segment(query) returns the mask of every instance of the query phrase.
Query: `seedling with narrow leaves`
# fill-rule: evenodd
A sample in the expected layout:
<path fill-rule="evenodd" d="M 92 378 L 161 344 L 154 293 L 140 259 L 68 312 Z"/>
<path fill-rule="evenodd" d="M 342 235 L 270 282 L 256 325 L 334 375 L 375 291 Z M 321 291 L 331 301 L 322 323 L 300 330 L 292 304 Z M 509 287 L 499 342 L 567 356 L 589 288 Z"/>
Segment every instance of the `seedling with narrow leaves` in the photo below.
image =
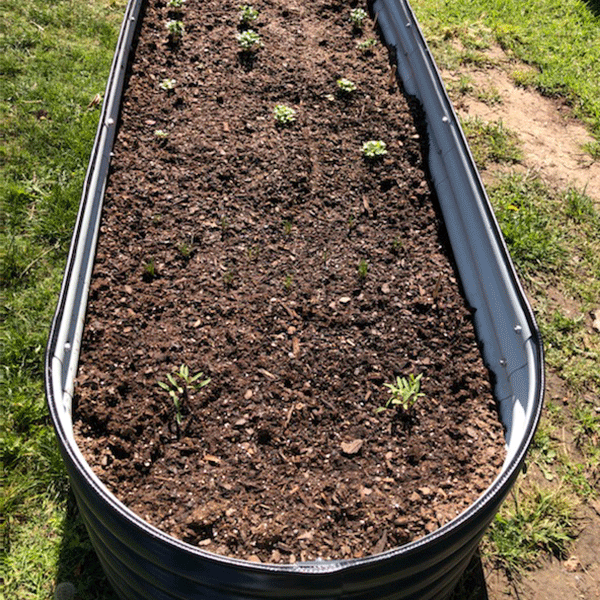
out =
<path fill-rule="evenodd" d="M 194 375 L 190 375 L 189 368 L 186 364 L 182 364 L 178 371 L 167 374 L 167 381 L 158 381 L 157 384 L 168 393 L 172 401 L 175 411 L 175 417 L 178 433 L 182 423 L 182 412 L 183 406 L 189 398 L 190 394 L 205 387 L 210 383 L 211 379 L 207 378 L 203 379 L 204 375 L 203 372 L 199 372 Z"/>
<path fill-rule="evenodd" d="M 422 374 L 415 375 L 411 373 L 408 378 L 398 376 L 395 383 L 391 384 L 387 383 L 383 385 L 389 389 L 390 397 L 384 406 L 378 408 L 377 412 L 383 411 L 392 406 L 399 407 L 405 415 L 410 412 L 420 397 L 426 395 L 420 391 L 421 387 Z"/>

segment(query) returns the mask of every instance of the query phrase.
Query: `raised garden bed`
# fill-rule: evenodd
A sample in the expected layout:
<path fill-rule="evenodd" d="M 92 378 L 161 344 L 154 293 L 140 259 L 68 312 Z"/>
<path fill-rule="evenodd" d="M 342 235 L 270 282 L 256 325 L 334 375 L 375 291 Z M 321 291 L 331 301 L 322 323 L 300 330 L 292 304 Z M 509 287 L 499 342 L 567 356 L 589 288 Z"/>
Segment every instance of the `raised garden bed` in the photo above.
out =
<path fill-rule="evenodd" d="M 503 429 L 477 342 L 470 310 L 461 294 L 437 200 L 426 175 L 429 144 L 426 114 L 399 90 L 385 46 L 363 42 L 379 38 L 368 18 L 361 28 L 350 24 L 350 4 L 318 2 L 306 6 L 264 1 L 252 26 L 263 46 L 244 53 L 237 36 L 251 27 L 240 23 L 238 3 L 188 2 L 179 8 L 149 1 L 139 32 L 123 98 L 87 310 L 74 412 L 75 440 L 100 481 L 122 502 L 102 522 L 113 522 L 126 506 L 145 522 L 173 536 L 165 543 L 177 553 L 191 552 L 210 565 L 235 567 L 230 558 L 271 565 L 300 563 L 293 573 L 335 573 L 379 555 L 383 573 L 389 570 L 412 540 L 447 536 L 446 554 L 456 550 L 456 535 L 471 507 L 481 505 L 496 479 L 496 497 L 504 494 L 524 449 L 515 441 L 505 460 Z M 422 397 L 405 409 L 389 406 L 390 384 L 419 375 Z M 525 412 L 528 439 L 537 420 L 531 398 L 523 411 L 503 403 L 502 417 L 510 438 Z M 369 159 L 362 150 L 368 140 L 384 141 L 387 154 Z M 275 106 L 292 107 L 294 120 L 277 124 Z M 112 557 L 99 550 L 113 584 L 120 586 Z M 180 364 L 207 385 L 184 384 Z M 479 521 L 464 542 L 471 552 L 482 528 Z M 168 35 L 168 21 L 183 22 L 184 36 Z M 307 594 L 303 580 L 286 586 L 290 593 Z M 106 533 L 91 532 L 99 549 L 107 545 Z M 111 535 L 128 544 L 120 521 Z M 500 378 L 495 390 L 498 400 L 510 384 Z M 85 269 L 90 270 L 93 235 L 88 243 Z M 323 580 L 331 594 L 339 583 Z M 68 412 L 71 381 L 64 389 Z M 188 570 L 174 560 L 167 568 Z M 369 596 L 369 582 L 357 584 Z M 448 582 L 430 589 L 448 591 Z M 454 566 L 467 564 L 458 553 Z M 528 383 L 537 397 L 539 383 Z M 157 529 L 146 529 L 157 541 Z"/>

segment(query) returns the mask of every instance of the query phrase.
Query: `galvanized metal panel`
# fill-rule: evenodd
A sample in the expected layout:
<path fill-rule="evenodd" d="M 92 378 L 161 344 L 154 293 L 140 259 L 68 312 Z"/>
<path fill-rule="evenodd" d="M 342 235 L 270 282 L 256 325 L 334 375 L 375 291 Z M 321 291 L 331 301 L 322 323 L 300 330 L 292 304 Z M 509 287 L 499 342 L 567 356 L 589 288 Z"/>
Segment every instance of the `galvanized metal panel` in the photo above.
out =
<path fill-rule="evenodd" d="M 91 470 L 74 441 L 71 414 L 71 400 L 103 197 L 128 56 L 142 0 L 130 0 L 115 54 L 98 131 L 91 158 L 66 271 L 46 354 L 46 390 L 49 408 L 79 507 L 93 544 L 111 583 L 122 600 L 227 600 L 274 599 L 423 600 L 444 598 L 452 589 L 475 550 L 480 539 L 516 477 L 539 420 L 543 387 L 543 354 L 537 327 L 523 294 L 455 114 L 409 4 L 401 0 L 376 0 L 373 7 L 387 44 L 396 48 L 399 73 L 406 91 L 420 100 L 425 110 L 429 132 L 429 164 L 466 297 L 475 311 L 476 327 L 486 363 L 496 376 L 495 392 L 507 432 L 508 457 L 496 480 L 477 501 L 450 523 L 417 541 L 369 558 L 279 565 L 257 564 L 210 554 L 169 536 L 147 523 L 117 500 Z"/>

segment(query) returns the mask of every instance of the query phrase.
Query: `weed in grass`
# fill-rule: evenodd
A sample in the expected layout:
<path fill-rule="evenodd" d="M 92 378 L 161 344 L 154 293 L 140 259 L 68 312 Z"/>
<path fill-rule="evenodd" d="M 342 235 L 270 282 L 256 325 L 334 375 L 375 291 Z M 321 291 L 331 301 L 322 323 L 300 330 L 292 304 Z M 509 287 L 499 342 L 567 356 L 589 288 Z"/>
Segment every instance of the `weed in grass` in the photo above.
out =
<path fill-rule="evenodd" d="M 369 160 L 376 160 L 381 158 L 387 154 L 387 148 L 386 143 L 380 140 L 369 140 L 371 141 L 364 142 L 362 146 L 362 152 L 364 157 Z"/>
<path fill-rule="evenodd" d="M 497 184 L 490 189 L 490 198 L 512 258 L 522 273 L 533 272 L 540 270 L 552 271 L 566 254 L 561 233 L 557 228 L 554 215 L 550 210 L 550 193 L 536 177 L 513 174 L 501 178 Z"/>
<path fill-rule="evenodd" d="M 583 150 L 589 154 L 594 161 L 600 161 L 600 141 L 594 140 L 595 141 L 584 143 Z"/>
<path fill-rule="evenodd" d="M 522 159 L 522 152 L 520 148 L 517 135 L 505 128 L 501 120 L 494 122 L 485 122 L 478 117 L 472 118 L 462 119 L 462 127 L 468 139 L 475 161 L 480 168 L 484 168 L 489 162 L 504 163 L 516 163 Z"/>
<path fill-rule="evenodd" d="M 503 100 L 501 95 L 497 88 L 493 86 L 483 89 L 479 89 L 476 93 L 476 98 L 480 101 L 484 103 L 489 106 L 496 106 L 502 104 Z"/>
<path fill-rule="evenodd" d="M 551 491 L 535 487 L 523 493 L 517 484 L 513 489 L 511 502 L 507 500 L 493 521 L 487 535 L 488 549 L 491 549 L 493 559 L 499 567 L 503 568 L 509 577 L 516 577 L 525 569 L 534 564 L 543 551 L 563 559 L 567 554 L 570 542 L 575 538 L 574 518 L 575 504 L 562 487 Z"/>
<path fill-rule="evenodd" d="M 590 404 L 579 401 L 573 411 L 573 416 L 576 421 L 574 429 L 576 443 L 581 449 L 588 441 L 597 444 L 600 435 L 600 413 Z"/>
<path fill-rule="evenodd" d="M 600 225 L 600 216 L 596 210 L 592 199 L 584 193 L 573 188 L 569 188 L 564 194 L 565 208 L 565 214 L 574 221 L 579 224 L 588 223 Z"/>
<path fill-rule="evenodd" d="M 251 53 L 257 50 L 263 46 L 261 39 L 259 34 L 253 30 L 249 29 L 240 33 L 236 34 L 236 38 L 241 48 L 242 52 L 247 53 Z"/>
<path fill-rule="evenodd" d="M 296 111 L 292 108 L 288 106 L 281 104 L 277 104 L 273 110 L 273 115 L 277 125 L 281 127 L 287 126 L 293 123 L 296 119 Z"/>
<path fill-rule="evenodd" d="M 536 82 L 536 73 L 529 69 L 528 70 L 522 69 L 517 69 L 510 72 L 510 77 L 514 84 L 518 87 L 527 88 L 534 87 Z"/>

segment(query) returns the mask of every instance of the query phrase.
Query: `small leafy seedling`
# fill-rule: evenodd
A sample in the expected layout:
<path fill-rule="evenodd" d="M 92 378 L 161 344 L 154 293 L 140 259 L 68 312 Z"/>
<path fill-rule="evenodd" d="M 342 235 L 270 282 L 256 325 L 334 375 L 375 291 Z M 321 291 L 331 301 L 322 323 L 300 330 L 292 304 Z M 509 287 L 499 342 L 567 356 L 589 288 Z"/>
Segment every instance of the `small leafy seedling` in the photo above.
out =
<path fill-rule="evenodd" d="M 157 139 L 161 139 L 162 140 L 167 138 L 168 137 L 168 133 L 165 131 L 161 129 L 158 129 L 154 131 L 154 135 Z"/>
<path fill-rule="evenodd" d="M 350 16 L 350 20 L 354 27 L 354 28 L 359 30 L 363 28 L 364 22 L 368 15 L 366 11 L 360 8 L 356 8 L 351 11 Z"/>
<path fill-rule="evenodd" d="M 211 380 L 210 378 L 202 379 L 204 373 L 200 372 L 190 377 L 189 369 L 187 365 L 183 364 L 179 367 L 179 371 L 175 371 L 167 375 L 167 382 L 159 381 L 157 383 L 163 390 L 167 391 L 173 403 L 175 410 L 175 417 L 178 430 L 182 423 L 182 413 L 183 403 L 189 398 L 190 392 L 197 391 L 203 388 L 209 384 Z"/>
<path fill-rule="evenodd" d="M 257 10 L 250 5 L 241 5 L 240 8 L 240 22 L 245 25 L 249 24 L 250 22 L 254 21 L 258 18 L 259 14 L 258 10 Z"/>
<path fill-rule="evenodd" d="M 284 288 L 286 292 L 287 293 L 288 293 L 292 290 L 293 284 L 293 280 L 292 276 L 288 274 L 285 278 L 284 281 Z"/>
<path fill-rule="evenodd" d="M 339 91 L 344 94 L 350 94 L 356 90 L 356 86 L 351 80 L 344 78 L 339 78 L 336 83 Z"/>
<path fill-rule="evenodd" d="M 249 53 L 259 49 L 263 45 L 258 33 L 250 29 L 248 30 L 237 34 L 236 38 L 243 52 Z"/>
<path fill-rule="evenodd" d="M 170 91 L 174 89 L 176 82 L 176 80 L 171 78 L 166 78 L 161 81 L 159 85 L 160 89 L 164 90 L 165 91 Z"/>
<path fill-rule="evenodd" d="M 281 126 L 285 126 L 290 124 L 296 120 L 296 111 L 292 108 L 281 104 L 279 104 L 274 107 L 273 114 L 277 125 Z"/>
<path fill-rule="evenodd" d="M 373 38 L 370 38 L 358 43 L 357 44 L 357 48 L 362 51 L 366 52 L 370 50 L 377 44 L 377 40 Z"/>
<path fill-rule="evenodd" d="M 185 33 L 185 28 L 183 22 L 180 20 L 170 20 L 165 24 L 169 34 L 173 40 L 178 40 L 182 38 Z"/>
<path fill-rule="evenodd" d="M 387 154 L 387 148 L 385 142 L 378 140 L 371 140 L 366 142 L 362 146 L 362 152 L 364 157 L 370 160 L 375 160 L 382 157 Z"/>
<path fill-rule="evenodd" d="M 397 377 L 395 384 L 383 384 L 389 389 L 390 397 L 384 407 L 378 407 L 377 412 L 383 411 L 392 406 L 398 406 L 404 413 L 408 413 L 414 406 L 420 397 L 425 395 L 420 391 L 421 385 L 422 374 L 416 375 L 410 374 L 408 378 L 402 377 Z"/>
<path fill-rule="evenodd" d="M 169 0 L 167 4 L 168 9 L 169 8 L 182 8 L 184 3 L 185 3 L 185 0 Z"/>

